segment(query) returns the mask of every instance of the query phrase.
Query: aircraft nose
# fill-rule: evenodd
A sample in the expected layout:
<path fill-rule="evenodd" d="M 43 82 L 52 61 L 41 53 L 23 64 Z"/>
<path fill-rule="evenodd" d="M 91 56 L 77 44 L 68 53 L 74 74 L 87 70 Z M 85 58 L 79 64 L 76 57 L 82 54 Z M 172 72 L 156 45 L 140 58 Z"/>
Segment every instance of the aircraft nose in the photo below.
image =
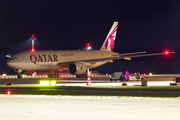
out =
<path fill-rule="evenodd" d="M 7 65 L 11 68 L 15 69 L 16 68 L 16 64 L 14 62 L 8 61 L 7 60 Z"/>

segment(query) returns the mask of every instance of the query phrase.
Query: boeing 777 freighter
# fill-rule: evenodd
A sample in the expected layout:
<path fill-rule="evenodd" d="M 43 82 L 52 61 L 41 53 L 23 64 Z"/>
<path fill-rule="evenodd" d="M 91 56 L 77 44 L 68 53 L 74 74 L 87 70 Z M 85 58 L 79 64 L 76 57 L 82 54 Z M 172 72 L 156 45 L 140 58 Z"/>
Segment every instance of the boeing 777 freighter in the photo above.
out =
<path fill-rule="evenodd" d="M 16 55 L 8 55 L 9 58 L 7 64 L 10 68 L 14 69 L 18 74 L 18 78 L 21 78 L 21 75 L 26 72 L 24 71 L 35 70 L 60 70 L 58 69 L 67 70 L 70 74 L 79 75 L 84 74 L 88 68 L 89 69 L 94 68 L 102 65 L 109 62 L 113 62 L 113 60 L 122 59 L 131 60 L 131 58 L 138 57 L 146 56 L 159 55 L 166 54 L 164 53 L 163 53 L 143 54 L 147 52 L 136 52 L 132 53 L 120 54 L 116 52 L 113 52 L 114 45 L 118 26 L 118 22 L 114 22 L 100 50 L 59 50 L 33 51 L 35 52 L 27 51 L 23 52 L 15 54 Z"/>

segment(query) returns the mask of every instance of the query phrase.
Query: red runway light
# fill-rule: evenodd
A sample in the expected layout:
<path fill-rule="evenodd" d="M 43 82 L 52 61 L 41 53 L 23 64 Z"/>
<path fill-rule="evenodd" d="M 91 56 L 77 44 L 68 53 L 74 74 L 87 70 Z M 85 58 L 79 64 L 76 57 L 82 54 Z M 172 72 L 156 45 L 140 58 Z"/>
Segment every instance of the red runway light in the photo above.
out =
<path fill-rule="evenodd" d="M 11 93 L 10 89 L 9 91 L 8 89 L 7 94 L 10 95 Z"/>

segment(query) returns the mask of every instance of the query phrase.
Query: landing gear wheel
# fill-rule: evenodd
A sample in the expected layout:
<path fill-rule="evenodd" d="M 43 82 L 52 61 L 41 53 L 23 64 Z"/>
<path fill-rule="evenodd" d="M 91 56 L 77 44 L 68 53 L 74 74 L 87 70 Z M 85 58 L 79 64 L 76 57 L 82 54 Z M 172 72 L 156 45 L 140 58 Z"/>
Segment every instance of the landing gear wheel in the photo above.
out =
<path fill-rule="evenodd" d="M 48 78 L 59 78 L 59 74 L 48 74 Z"/>
<path fill-rule="evenodd" d="M 18 74 L 17 77 L 18 79 L 22 79 L 22 75 L 20 74 Z"/>
<path fill-rule="evenodd" d="M 76 78 L 87 78 L 89 76 L 86 74 L 82 74 L 80 75 L 76 75 Z"/>

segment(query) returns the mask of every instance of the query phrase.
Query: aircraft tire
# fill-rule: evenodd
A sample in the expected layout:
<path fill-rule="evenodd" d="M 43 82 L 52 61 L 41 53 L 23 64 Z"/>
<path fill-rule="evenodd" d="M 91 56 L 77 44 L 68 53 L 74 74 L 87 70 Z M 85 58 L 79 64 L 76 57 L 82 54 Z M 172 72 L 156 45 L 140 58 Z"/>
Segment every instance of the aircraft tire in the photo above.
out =
<path fill-rule="evenodd" d="M 18 74 L 17 77 L 18 79 L 22 79 L 22 75 L 20 74 Z"/>

